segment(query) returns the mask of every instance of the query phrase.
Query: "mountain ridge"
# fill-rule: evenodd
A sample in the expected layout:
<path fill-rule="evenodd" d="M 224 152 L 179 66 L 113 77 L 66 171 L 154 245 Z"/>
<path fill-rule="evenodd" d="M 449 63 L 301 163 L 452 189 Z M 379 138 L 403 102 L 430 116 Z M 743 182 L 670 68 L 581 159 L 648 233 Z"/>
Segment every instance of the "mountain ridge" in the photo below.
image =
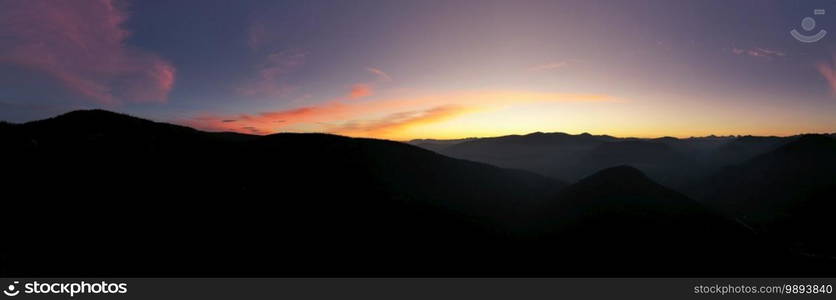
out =
<path fill-rule="evenodd" d="M 8 163 L 7 193 L 27 196 L 5 205 L 12 213 L 2 220 L 6 226 L 36 232 L 96 233 L 100 238 L 78 242 L 73 234 L 60 234 L 45 242 L 36 235 L 20 235 L 14 247 L 0 249 L 0 274 L 11 276 L 162 276 L 519 276 L 690 276 L 707 275 L 818 274 L 831 266 L 815 258 L 801 258 L 760 242 L 749 230 L 656 181 L 634 166 L 603 168 L 571 184 L 526 171 L 455 158 L 403 143 L 323 134 L 284 133 L 262 136 L 213 133 L 102 111 L 87 111 L 33 123 L 0 126 L 0 153 L 15 158 Z M 565 135 L 535 134 L 537 139 L 565 139 Z M 763 270 L 763 259 L 774 261 Z M 704 236 L 715 236 L 713 241 L 700 240 Z"/>

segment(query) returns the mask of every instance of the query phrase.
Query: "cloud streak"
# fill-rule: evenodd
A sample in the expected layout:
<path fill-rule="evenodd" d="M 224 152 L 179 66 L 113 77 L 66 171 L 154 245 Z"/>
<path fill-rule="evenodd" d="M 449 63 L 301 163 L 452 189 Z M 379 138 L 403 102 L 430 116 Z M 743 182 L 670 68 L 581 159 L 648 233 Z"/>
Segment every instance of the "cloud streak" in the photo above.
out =
<path fill-rule="evenodd" d="M 475 91 L 471 92 L 454 92 L 375 101 L 351 102 L 335 100 L 316 105 L 250 114 L 227 115 L 205 114 L 177 122 L 184 125 L 211 131 L 228 131 L 258 134 L 273 133 L 283 131 L 299 131 L 298 128 L 307 128 L 302 131 L 318 131 L 355 136 L 376 137 L 395 136 L 398 131 L 406 128 L 451 120 L 457 117 L 476 112 L 503 108 L 509 106 L 533 103 L 564 102 L 611 102 L 620 100 L 604 95 L 545 93 L 510 91 Z"/>
<path fill-rule="evenodd" d="M 294 88 L 286 82 L 286 76 L 296 70 L 305 63 L 306 57 L 306 53 L 299 50 L 286 50 L 274 52 L 266 56 L 263 63 L 257 69 L 257 74 L 244 83 L 238 90 L 241 95 L 250 96 L 255 96 L 274 97 L 286 94 Z"/>
<path fill-rule="evenodd" d="M 742 49 L 740 48 L 732 48 L 732 53 L 736 55 L 745 55 L 758 58 L 771 59 L 777 57 L 783 57 L 787 55 L 783 52 L 776 50 L 761 48 Z"/>
<path fill-rule="evenodd" d="M 377 76 L 378 80 L 383 82 L 387 82 L 392 81 L 392 78 L 385 72 L 379 69 L 370 67 L 367 67 L 366 70 Z"/>
<path fill-rule="evenodd" d="M 832 95 L 836 96 L 836 56 L 831 63 L 823 62 L 816 65 L 818 71 L 824 78 L 827 82 L 831 90 Z"/>
<path fill-rule="evenodd" d="M 398 130 L 404 129 L 409 127 L 446 121 L 471 112 L 478 111 L 473 107 L 467 107 L 455 105 L 444 105 L 422 110 L 392 113 L 383 118 L 367 121 L 352 121 L 342 125 L 330 127 L 327 131 L 332 133 L 351 136 L 385 137 L 393 134 L 397 134 Z"/>
<path fill-rule="evenodd" d="M 556 70 L 567 66 L 567 62 L 563 61 L 559 62 L 556 62 L 539 65 L 530 67 L 529 71 L 535 72 L 546 71 Z"/>
<path fill-rule="evenodd" d="M 5 40 L 0 46 L 0 63 L 22 67 L 47 75 L 57 80 L 66 89 L 89 100 L 102 104 L 116 104 L 124 102 L 164 102 L 175 83 L 176 69 L 172 64 L 153 53 L 127 46 L 126 41 L 131 33 L 122 27 L 129 15 L 119 7 L 120 3 L 110 0 L 68 1 L 27 0 L 23 1 L 0 1 L 0 36 Z"/>

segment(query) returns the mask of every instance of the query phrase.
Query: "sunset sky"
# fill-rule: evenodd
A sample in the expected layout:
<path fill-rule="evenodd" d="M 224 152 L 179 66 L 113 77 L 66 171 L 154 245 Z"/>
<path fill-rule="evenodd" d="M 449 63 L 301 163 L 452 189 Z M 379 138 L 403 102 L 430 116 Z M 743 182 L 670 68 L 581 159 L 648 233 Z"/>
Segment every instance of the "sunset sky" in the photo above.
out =
<path fill-rule="evenodd" d="M 23 122 L 82 108 L 101 108 L 205 130 L 265 134 L 281 132 L 321 132 L 401 140 L 416 138 L 454 138 L 558 131 L 644 137 L 742 134 L 785 135 L 807 132 L 836 132 L 836 1 L 639 1 L 555 1 L 429 1 L 220 1 L 0 0 L 0 120 Z M 815 18 L 815 30 L 833 31 L 816 43 L 800 43 L 788 33 L 793 29 L 800 30 L 803 17 Z M 813 9 L 825 9 L 827 14 L 813 16 Z"/>

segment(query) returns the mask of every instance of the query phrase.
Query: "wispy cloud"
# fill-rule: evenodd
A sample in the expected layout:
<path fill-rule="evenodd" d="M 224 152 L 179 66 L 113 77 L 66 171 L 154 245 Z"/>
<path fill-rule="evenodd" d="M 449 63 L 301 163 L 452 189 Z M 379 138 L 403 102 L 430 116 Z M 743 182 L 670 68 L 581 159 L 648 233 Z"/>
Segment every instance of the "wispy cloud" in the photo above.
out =
<path fill-rule="evenodd" d="M 822 62 L 817 64 L 816 67 L 818 71 L 824 78 L 827 82 L 831 90 L 832 95 L 836 96 L 836 56 L 831 62 Z"/>
<path fill-rule="evenodd" d="M 373 82 L 357 83 L 352 85 L 347 95 L 346 94 L 347 99 L 357 99 L 370 96 L 374 93 L 375 86 L 380 83 L 387 82 L 391 81 L 391 77 L 386 73 L 380 70 L 375 68 L 367 67 L 366 70 L 376 76 L 376 80 L 372 81 Z"/>
<path fill-rule="evenodd" d="M 285 77 L 290 73 L 297 70 L 300 66 L 304 64 L 306 59 L 306 53 L 297 49 L 292 50 L 276 51 L 266 56 L 263 63 L 258 67 L 257 74 L 242 85 L 238 90 L 240 94 L 248 96 L 262 96 L 273 97 L 282 95 L 293 89 L 292 85 L 288 84 Z"/>
<path fill-rule="evenodd" d="M 559 62 L 552 62 L 544 64 L 533 66 L 528 69 L 530 71 L 536 72 L 543 71 L 548 71 L 555 70 L 566 67 L 569 63 L 565 61 L 561 61 Z"/>
<path fill-rule="evenodd" d="M 786 53 L 776 50 L 761 48 L 742 49 L 740 48 L 732 48 L 731 52 L 736 55 L 745 55 L 760 58 L 771 59 L 775 57 L 782 57 L 786 56 Z"/>
<path fill-rule="evenodd" d="M 328 128 L 327 131 L 332 133 L 344 135 L 355 136 L 385 137 L 405 128 L 440 122 L 450 120 L 462 115 L 478 110 L 478 108 L 454 105 L 443 105 L 421 110 L 393 113 L 379 119 L 364 121 L 351 121 L 341 125 Z"/>
<path fill-rule="evenodd" d="M 211 131 L 230 131 L 259 134 L 283 131 L 299 126 L 314 128 L 319 131 L 357 136 L 384 137 L 393 135 L 396 131 L 412 126 L 416 126 L 449 120 L 470 113 L 530 103 L 559 102 L 608 102 L 620 100 L 606 95 L 580 94 L 543 93 L 513 91 L 475 91 L 471 92 L 454 92 L 375 101 L 347 102 L 338 99 L 315 105 L 283 110 L 269 111 L 252 114 L 226 115 L 205 114 L 177 122 L 185 125 Z M 258 129 L 259 133 L 252 129 Z"/>
<path fill-rule="evenodd" d="M 259 50 L 264 44 L 268 38 L 269 34 L 267 26 L 264 22 L 258 20 L 252 22 L 249 27 L 247 33 L 247 43 L 249 47 L 253 50 Z"/>
<path fill-rule="evenodd" d="M 24 1 L 0 1 L 0 34 L 6 42 L 4 47 L 0 48 L 0 64 L 11 64 L 25 67 L 51 76 L 59 81 L 66 88 L 85 98 L 104 104 L 114 104 L 126 101 L 141 102 L 164 102 L 175 83 L 176 69 L 172 64 L 153 53 L 127 46 L 125 42 L 131 33 L 122 27 L 129 15 L 113 0 L 85 1 L 28 0 Z"/>
<path fill-rule="evenodd" d="M 367 67 L 366 70 L 372 73 L 377 76 L 379 81 L 382 81 L 387 82 L 392 80 L 392 78 L 385 72 L 379 69 L 370 67 Z"/>

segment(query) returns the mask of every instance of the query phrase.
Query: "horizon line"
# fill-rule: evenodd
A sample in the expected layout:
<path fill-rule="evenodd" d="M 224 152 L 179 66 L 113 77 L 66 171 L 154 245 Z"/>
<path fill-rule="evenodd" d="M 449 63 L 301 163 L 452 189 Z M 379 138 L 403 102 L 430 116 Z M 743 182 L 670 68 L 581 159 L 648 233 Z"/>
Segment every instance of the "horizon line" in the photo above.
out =
<path fill-rule="evenodd" d="M 524 133 L 518 133 L 498 135 L 470 136 L 451 138 L 426 138 L 394 139 L 366 136 L 353 136 L 328 132 L 310 131 L 306 132 L 286 131 L 281 131 L 265 134 L 244 133 L 232 131 L 218 131 L 199 129 L 191 126 L 180 124 L 174 120 L 162 121 L 121 112 L 114 111 L 100 108 L 90 108 L 88 109 L 76 109 L 54 115 L 54 116 L 17 123 L 4 120 L 0 120 L 0 123 L 19 125 L 46 120 L 69 114 L 76 112 L 93 111 L 99 111 L 152 121 L 153 122 L 170 124 L 185 127 L 204 132 L 225 133 L 232 133 L 255 136 L 267 136 L 275 134 L 295 133 L 296 134 L 326 134 L 342 136 L 353 138 L 364 138 L 386 140 L 409 143 L 415 141 L 449 141 L 473 139 L 481 139 L 498 138 L 516 136 L 525 136 L 537 134 L 561 134 L 573 136 L 589 135 L 592 136 L 603 136 L 621 139 L 661 139 L 665 138 L 682 139 L 721 138 L 758 137 L 769 138 L 785 138 L 806 135 L 836 135 L 836 130 L 821 132 L 801 132 L 785 135 L 730 134 L 715 134 L 682 136 L 668 135 L 626 136 L 621 136 L 606 134 L 592 133 L 588 131 L 584 131 L 580 133 L 573 133 L 566 131 L 536 131 Z"/>

